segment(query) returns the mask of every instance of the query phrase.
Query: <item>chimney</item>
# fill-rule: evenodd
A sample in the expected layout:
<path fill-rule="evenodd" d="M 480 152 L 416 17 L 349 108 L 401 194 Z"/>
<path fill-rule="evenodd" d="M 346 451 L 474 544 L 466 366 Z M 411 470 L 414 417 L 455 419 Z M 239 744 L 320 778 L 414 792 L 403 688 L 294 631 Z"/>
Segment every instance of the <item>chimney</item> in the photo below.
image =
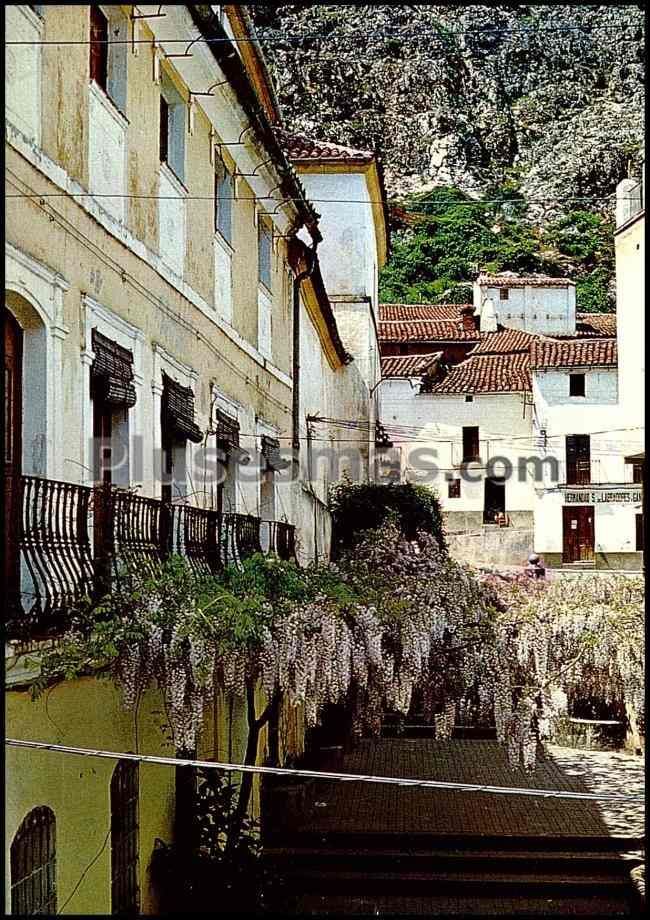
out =
<path fill-rule="evenodd" d="M 466 304 L 461 309 L 462 324 L 464 329 L 471 332 L 476 330 L 477 326 L 475 314 L 475 308 L 473 304 Z"/>
<path fill-rule="evenodd" d="M 479 326 L 481 332 L 492 332 L 497 331 L 497 318 L 494 303 L 491 298 L 486 298 L 483 302 L 480 315 Z"/>

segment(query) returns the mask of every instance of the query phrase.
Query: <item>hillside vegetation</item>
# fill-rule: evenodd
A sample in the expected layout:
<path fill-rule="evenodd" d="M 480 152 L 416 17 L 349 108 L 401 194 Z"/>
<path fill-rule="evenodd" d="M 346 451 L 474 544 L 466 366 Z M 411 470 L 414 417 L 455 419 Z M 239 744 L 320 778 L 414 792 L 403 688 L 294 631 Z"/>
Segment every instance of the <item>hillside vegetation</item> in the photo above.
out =
<path fill-rule="evenodd" d="M 571 211 L 542 226 L 530 220 L 526 199 L 513 186 L 490 189 L 480 201 L 453 187 L 443 187 L 407 197 L 392 207 L 393 238 L 392 255 L 380 278 L 380 300 L 384 302 L 423 303 L 468 302 L 472 300 L 472 281 L 478 271 L 540 273 L 576 280 L 577 308 L 583 312 L 610 312 L 615 307 L 613 221 L 600 214 L 584 210 Z"/>

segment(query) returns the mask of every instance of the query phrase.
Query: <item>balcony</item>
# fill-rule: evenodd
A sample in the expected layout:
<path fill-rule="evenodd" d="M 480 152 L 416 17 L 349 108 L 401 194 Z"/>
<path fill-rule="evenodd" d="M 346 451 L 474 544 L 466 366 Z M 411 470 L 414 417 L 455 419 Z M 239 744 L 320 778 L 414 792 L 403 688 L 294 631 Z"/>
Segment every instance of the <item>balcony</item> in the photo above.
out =
<path fill-rule="evenodd" d="M 80 597 L 106 592 L 124 564 L 135 565 L 154 574 L 157 566 L 172 554 L 182 555 L 198 575 L 218 574 L 226 565 L 238 563 L 257 552 L 275 553 L 284 560 L 295 559 L 295 528 L 289 523 L 262 520 L 250 515 L 226 513 L 184 505 L 171 504 L 112 487 L 92 487 L 22 475 L 19 479 L 6 479 L 6 531 L 5 574 L 9 637 L 41 638 L 61 632 L 66 626 L 66 613 Z"/>

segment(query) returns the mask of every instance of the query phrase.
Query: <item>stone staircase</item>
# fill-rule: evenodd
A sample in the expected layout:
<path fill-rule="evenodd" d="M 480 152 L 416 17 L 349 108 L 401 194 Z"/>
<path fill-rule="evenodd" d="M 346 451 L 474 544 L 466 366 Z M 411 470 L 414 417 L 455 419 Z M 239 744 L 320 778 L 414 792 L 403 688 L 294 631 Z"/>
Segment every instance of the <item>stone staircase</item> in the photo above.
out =
<path fill-rule="evenodd" d="M 368 833 L 327 833 L 301 831 L 297 833 L 272 833 L 266 840 L 264 859 L 268 873 L 278 881 L 266 905 L 269 912 L 290 916 L 505 916 L 509 917 L 596 916 L 629 917 L 640 915 L 637 896 L 629 874 L 642 858 L 623 854 L 630 839 L 561 836 L 556 838 L 459 835 Z"/>

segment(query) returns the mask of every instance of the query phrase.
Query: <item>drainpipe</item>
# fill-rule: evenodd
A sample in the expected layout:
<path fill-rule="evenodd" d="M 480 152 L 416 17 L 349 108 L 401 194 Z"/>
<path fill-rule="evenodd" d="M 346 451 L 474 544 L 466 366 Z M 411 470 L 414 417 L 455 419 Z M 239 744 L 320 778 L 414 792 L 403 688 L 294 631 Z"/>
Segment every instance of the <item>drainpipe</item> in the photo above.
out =
<path fill-rule="evenodd" d="M 318 243 L 316 239 L 308 251 L 310 255 L 308 268 L 296 275 L 293 282 L 293 359 L 292 366 L 293 382 L 292 405 L 292 445 L 294 453 L 294 463 L 298 463 L 298 454 L 300 447 L 300 307 L 300 287 L 303 281 L 310 277 L 316 265 L 316 251 Z"/>

